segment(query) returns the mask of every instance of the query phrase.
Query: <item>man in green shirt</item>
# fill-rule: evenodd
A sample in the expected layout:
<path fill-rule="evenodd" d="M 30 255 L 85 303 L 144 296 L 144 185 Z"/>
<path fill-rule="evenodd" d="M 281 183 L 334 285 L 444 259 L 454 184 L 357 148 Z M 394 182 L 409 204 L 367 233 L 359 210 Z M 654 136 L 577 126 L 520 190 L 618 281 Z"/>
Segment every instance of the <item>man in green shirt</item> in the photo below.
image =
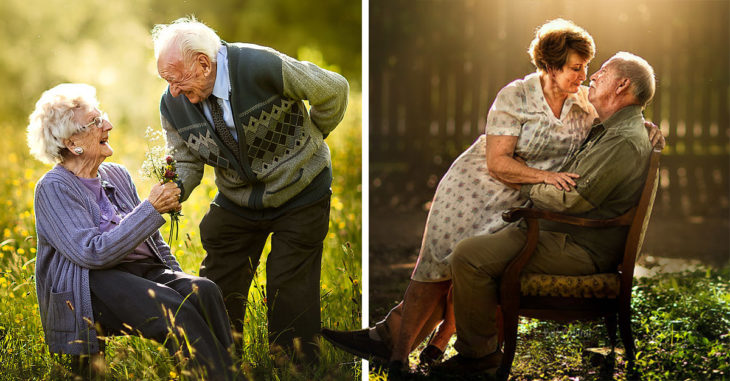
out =
<path fill-rule="evenodd" d="M 602 123 L 594 126 L 585 142 L 560 171 L 580 174 L 573 190 L 560 190 L 549 184 L 524 185 L 519 189 L 522 195 L 529 198 L 537 208 L 589 218 L 609 218 L 621 215 L 637 203 L 646 176 L 646 172 L 652 147 L 643 124 L 642 110 L 651 99 L 655 89 L 653 68 L 643 59 L 630 53 L 620 52 L 607 61 L 590 79 L 589 99 L 596 109 Z M 495 318 L 497 303 L 497 281 L 510 261 L 518 254 L 526 240 L 526 230 L 513 225 L 495 234 L 478 236 L 461 241 L 452 254 L 452 268 L 457 336 L 455 347 L 459 353 L 440 366 L 442 371 L 465 373 L 481 372 L 498 366 L 503 355 L 497 348 L 497 332 Z M 611 271 L 616 268 L 627 231 L 625 227 L 600 229 L 579 227 L 555 222 L 544 222 L 541 226 L 538 246 L 525 268 L 525 272 L 565 275 L 582 275 Z"/>

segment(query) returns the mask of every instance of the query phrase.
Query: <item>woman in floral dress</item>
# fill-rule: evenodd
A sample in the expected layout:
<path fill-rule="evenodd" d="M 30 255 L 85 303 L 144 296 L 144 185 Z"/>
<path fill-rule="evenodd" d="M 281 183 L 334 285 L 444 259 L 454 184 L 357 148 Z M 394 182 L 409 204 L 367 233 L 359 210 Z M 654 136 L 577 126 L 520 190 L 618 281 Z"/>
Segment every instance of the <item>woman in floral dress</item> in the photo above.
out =
<path fill-rule="evenodd" d="M 393 345 L 391 359 L 406 362 L 407 354 L 443 319 L 441 326 L 422 356 L 425 363 L 439 358 L 455 329 L 449 290 L 451 285 L 449 258 L 453 248 L 460 240 L 477 235 L 496 233 L 508 224 L 501 219 L 501 213 L 509 208 L 523 205 L 525 201 L 510 184 L 549 183 L 559 187 L 573 186 L 576 174 L 555 172 L 582 143 L 597 115 L 587 98 L 588 88 L 580 84 L 586 80 L 587 67 L 595 52 L 594 42 L 589 34 L 571 22 L 563 20 L 553 20 L 540 28 L 528 51 L 538 71 L 505 86 L 498 94 L 489 112 L 484 135 L 456 159 L 438 185 L 430 210 L 417 263 L 403 304 L 399 304 L 379 326 L 379 336 L 390 338 Z"/>
<path fill-rule="evenodd" d="M 390 361 L 390 368 L 396 370 L 408 364 L 408 355 L 436 326 L 440 327 L 420 356 L 421 363 L 429 364 L 439 359 L 455 330 L 452 303 L 450 296 L 451 278 L 449 257 L 455 245 L 463 239 L 477 235 L 495 233 L 507 225 L 501 218 L 502 211 L 524 204 L 513 184 L 528 184 L 547 183 L 566 190 L 575 185 L 576 173 L 556 172 L 573 152 L 578 149 L 592 126 L 597 114 L 587 98 L 588 89 L 580 84 L 586 80 L 587 67 L 595 52 L 594 39 L 584 30 L 568 20 L 558 19 L 548 22 L 538 29 L 528 51 L 538 71 L 507 85 L 498 94 L 489 112 L 485 132 L 452 165 L 439 184 L 429 214 L 417 263 L 403 301 L 391 310 L 385 319 L 372 328 L 358 331 L 342 332 L 323 329 L 323 336 L 339 348 L 363 357 Z"/>

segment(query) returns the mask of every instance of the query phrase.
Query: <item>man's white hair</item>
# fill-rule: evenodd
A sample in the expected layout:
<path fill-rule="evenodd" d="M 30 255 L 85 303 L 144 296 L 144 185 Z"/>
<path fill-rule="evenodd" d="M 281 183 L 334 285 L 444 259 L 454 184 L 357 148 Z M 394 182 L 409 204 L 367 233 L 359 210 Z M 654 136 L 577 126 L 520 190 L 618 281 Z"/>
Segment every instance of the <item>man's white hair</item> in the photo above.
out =
<path fill-rule="evenodd" d="M 99 106 L 96 97 L 96 89 L 90 85 L 66 83 L 58 85 L 44 92 L 35 105 L 35 109 L 29 117 L 29 124 L 27 128 L 27 143 L 30 149 L 30 153 L 37 159 L 48 164 L 63 162 L 62 152 L 66 147 L 63 141 L 84 130 L 84 126 L 77 122 L 75 116 L 75 110 L 82 111 L 88 111 Z"/>
<path fill-rule="evenodd" d="M 654 95 L 655 91 L 655 74 L 651 65 L 644 59 L 634 54 L 622 51 L 617 53 L 610 59 L 619 76 L 629 78 L 631 82 L 632 93 L 640 105 L 644 107 L 650 102 Z"/>
<path fill-rule="evenodd" d="M 151 33 L 154 45 L 154 49 L 155 59 L 158 60 L 161 53 L 169 48 L 178 48 L 185 62 L 189 63 L 194 54 L 198 53 L 202 53 L 209 57 L 212 62 L 216 62 L 217 58 L 217 53 L 221 46 L 221 40 L 214 30 L 197 20 L 193 16 L 178 19 L 169 24 L 158 24 L 154 26 Z"/>

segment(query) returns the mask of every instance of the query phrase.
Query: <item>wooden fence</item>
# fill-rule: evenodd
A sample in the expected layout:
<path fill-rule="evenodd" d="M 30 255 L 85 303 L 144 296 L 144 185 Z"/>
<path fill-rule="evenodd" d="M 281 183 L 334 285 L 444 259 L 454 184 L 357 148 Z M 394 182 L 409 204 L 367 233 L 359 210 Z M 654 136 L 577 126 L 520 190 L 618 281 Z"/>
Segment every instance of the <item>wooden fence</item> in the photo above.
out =
<path fill-rule="evenodd" d="M 555 1 L 400 0 L 370 0 L 370 208 L 421 208 L 432 195 L 438 180 L 456 156 L 472 143 L 483 131 L 488 110 L 499 89 L 511 81 L 534 71 L 526 51 L 537 27 L 549 19 L 560 17 L 571 19 L 591 33 L 597 43 L 597 54 L 589 69 L 589 75 L 614 53 L 622 50 L 641 55 L 655 67 L 658 87 L 655 98 L 645 112 L 647 118 L 660 125 L 669 143 L 662 158 L 661 189 L 655 208 L 655 216 L 712 216 L 727 219 L 730 165 L 730 114 L 728 107 L 730 56 L 729 1 L 692 1 L 626 0 L 593 2 Z"/>

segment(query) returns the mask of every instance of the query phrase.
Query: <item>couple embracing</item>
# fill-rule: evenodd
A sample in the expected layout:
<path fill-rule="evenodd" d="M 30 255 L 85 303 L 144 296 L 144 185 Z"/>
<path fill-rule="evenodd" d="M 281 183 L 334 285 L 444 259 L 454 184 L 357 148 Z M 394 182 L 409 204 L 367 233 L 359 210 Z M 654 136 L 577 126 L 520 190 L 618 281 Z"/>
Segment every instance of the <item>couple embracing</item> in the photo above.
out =
<path fill-rule="evenodd" d="M 384 319 L 371 328 L 349 332 L 324 329 L 323 336 L 339 348 L 359 356 L 388 363 L 389 376 L 409 371 L 409 354 L 430 334 L 429 343 L 419 355 L 420 364 L 449 375 L 473 374 L 496 369 L 501 361 L 496 320 L 498 281 L 508 264 L 519 252 L 526 240 L 526 231 L 520 225 L 503 222 L 502 211 L 531 202 L 541 208 L 591 218 L 611 218 L 621 215 L 634 206 L 640 195 L 653 144 L 663 148 L 664 139 L 655 124 L 644 122 L 642 111 L 653 96 L 655 89 L 654 70 L 643 58 L 622 51 L 609 59 L 590 78 L 590 87 L 581 85 L 587 78 L 588 65 L 595 55 L 595 42 L 587 31 L 568 20 L 555 19 L 538 28 L 528 52 L 537 71 L 507 85 L 498 94 L 488 114 L 485 132 L 451 166 L 438 185 L 428 216 L 417 263 L 402 302 L 392 309 Z M 624 248 L 616 246 L 626 237 L 626 229 L 577 229 L 565 224 L 555 223 L 541 228 L 538 246 L 524 272 L 566 275 L 583 275 L 615 270 Z M 445 348 L 454 333 L 457 337 L 455 347 L 459 354 L 440 364 Z"/>
<path fill-rule="evenodd" d="M 323 242 L 328 230 L 332 174 L 329 149 L 324 140 L 342 119 L 346 108 L 349 85 L 342 76 L 259 45 L 223 42 L 213 30 L 191 17 L 156 26 L 152 32 L 158 73 L 169 84 L 160 101 L 161 122 L 175 162 L 179 181 L 153 185 L 148 198 L 141 200 L 127 170 L 119 164 L 103 162 L 112 155 L 113 124 L 100 109 L 94 87 L 82 84 L 62 84 L 44 92 L 30 117 L 27 140 L 33 157 L 55 166 L 38 181 L 35 193 L 37 243 L 36 278 L 39 307 L 46 341 L 51 352 L 86 356 L 100 351 L 99 336 L 120 333 L 134 333 L 165 343 L 170 353 L 183 353 L 206 379 L 230 379 L 235 375 L 232 353 L 240 353 L 247 294 L 267 238 L 272 233 L 272 249 L 267 260 L 268 319 L 270 344 L 301 360 L 313 361 L 317 351 L 315 340 L 320 325 L 319 279 Z M 206 163 L 215 168 L 218 193 L 200 225 L 202 244 L 206 251 L 199 277 L 185 274 L 158 230 L 165 222 L 162 214 L 178 210 L 201 180 Z"/>

